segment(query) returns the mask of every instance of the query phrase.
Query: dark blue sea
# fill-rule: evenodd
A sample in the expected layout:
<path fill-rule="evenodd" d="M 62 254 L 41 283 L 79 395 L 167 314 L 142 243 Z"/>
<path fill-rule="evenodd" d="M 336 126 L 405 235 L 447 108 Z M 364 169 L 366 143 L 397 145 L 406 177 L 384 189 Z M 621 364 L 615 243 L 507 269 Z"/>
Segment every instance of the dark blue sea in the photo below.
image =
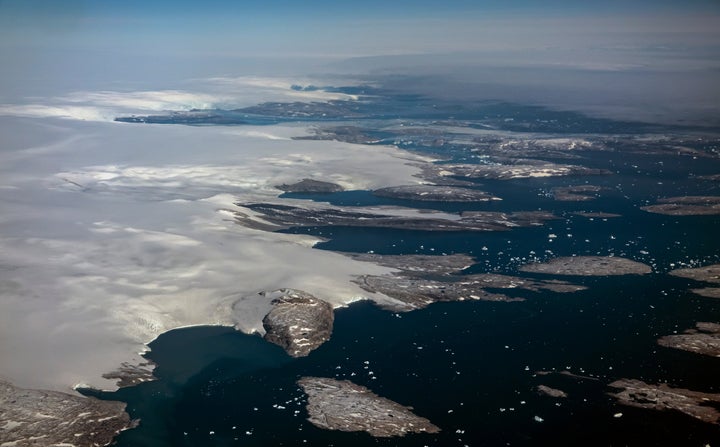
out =
<path fill-rule="evenodd" d="M 220 327 L 199 327 L 169 331 L 151 344 L 147 357 L 157 364 L 157 380 L 110 393 L 92 393 L 103 398 L 127 402 L 131 417 L 141 419 L 140 426 L 119 435 L 118 446 L 536 446 L 699 446 L 720 444 L 720 428 L 679 413 L 620 407 L 608 393 L 610 381 L 627 378 L 720 394 L 720 359 L 657 346 L 657 338 L 695 327 L 696 321 L 720 321 L 720 301 L 691 294 L 691 281 L 666 275 L 669 269 L 720 262 L 720 216 L 662 216 L 639 209 L 661 197 L 689 195 L 720 195 L 718 182 L 698 180 L 696 176 L 720 172 L 717 159 L 658 155 L 629 155 L 601 152 L 585 154 L 584 165 L 612 170 L 615 175 L 582 177 L 478 182 L 478 188 L 504 198 L 499 202 L 470 204 L 415 202 L 374 197 L 368 190 L 315 195 L 285 194 L 288 199 L 323 201 L 345 206 L 372 205 L 399 205 L 458 212 L 465 210 L 519 211 L 543 209 L 560 217 L 541 226 L 502 232 L 468 232 L 448 233 L 361 228 L 304 228 L 287 230 L 327 237 L 316 249 L 385 254 L 471 254 L 477 262 L 467 273 L 492 272 L 516 274 L 518 266 L 530 261 L 575 255 L 617 255 L 648 263 L 655 271 L 649 275 L 570 279 L 587 286 L 588 290 L 570 294 L 518 291 L 513 295 L 527 299 L 520 302 L 463 302 L 434 304 L 425 309 L 397 315 L 364 301 L 337 311 L 332 339 L 305 358 L 294 359 L 259 337 Z M 308 375 L 348 379 L 409 407 L 443 429 L 438 435 L 422 434 L 379 440 L 366 434 L 319 430 L 306 420 L 305 397 L 294 382 Z M 548 193 L 553 187 L 587 183 L 606 187 L 597 200 L 585 202 L 558 202 Z M 560 400 L 537 393 L 538 384 L 564 390 L 569 396 Z M 616 213 L 616 218 L 590 218 L 574 214 L 580 211 Z"/>

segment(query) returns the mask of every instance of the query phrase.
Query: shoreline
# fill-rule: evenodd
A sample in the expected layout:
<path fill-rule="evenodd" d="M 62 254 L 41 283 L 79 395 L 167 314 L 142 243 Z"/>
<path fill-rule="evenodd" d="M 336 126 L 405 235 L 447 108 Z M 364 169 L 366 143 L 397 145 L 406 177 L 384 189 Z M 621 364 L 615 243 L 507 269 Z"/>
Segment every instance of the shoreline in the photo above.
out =
<path fill-rule="evenodd" d="M 27 191 L 22 202 L 6 200 L 9 214 L 23 218 L 10 222 L 5 231 L 3 264 L 19 266 L 11 272 L 16 289 L 6 291 L 16 296 L 3 304 L 3 314 L 28 316 L 5 322 L 3 338 L 13 342 L 0 352 L 5 360 L 1 374 L 17 386 L 73 393 L 72 386 L 82 383 L 98 389 L 115 389 L 102 375 L 126 363 L 140 364 L 145 346 L 160 334 L 181 326 L 210 325 L 237 326 L 247 332 L 259 330 L 264 313 L 250 309 L 250 313 L 233 311 L 233 302 L 279 286 L 306 290 L 338 307 L 368 295 L 350 281 L 357 274 L 383 274 L 390 269 L 352 260 L 341 255 L 311 248 L 318 239 L 297 235 L 267 233 L 246 229 L 228 220 L 219 209 L 235 209 L 232 201 L 244 196 L 239 186 L 258 199 L 272 190 L 273 198 L 283 193 L 273 186 L 305 176 L 308 169 L 353 180 L 353 185 L 390 186 L 400 179 L 411 183 L 420 170 L 407 160 L 415 156 L 397 148 L 360 146 L 347 143 L 272 139 L 215 128 L 174 126 L 140 126 L 55 120 L 60 129 L 45 130 L 49 141 L 59 132 L 75 132 L 76 138 L 53 147 L 46 160 L 76 154 L 71 160 L 60 163 L 63 175 L 84 188 L 60 180 L 56 172 L 34 173 L 31 178 L 12 176 L 7 179 Z M 96 169 L 85 166 L 100 166 L 123 153 L 124 148 L 142 144 L 172 150 L 173 165 L 149 152 L 136 162 L 159 168 Z M 54 370 L 54 376 L 27 374 L 25 345 L 35 339 L 38 323 L 54 328 L 46 346 L 33 343 L 35 371 Z M 198 157 L 196 147 L 215 147 L 203 157 L 205 162 L 231 158 L 243 171 L 233 173 L 233 168 L 182 168 L 182 159 L 193 164 Z M 46 119 L 21 119 L 29 132 L 45 127 Z M 32 295 L 60 297 L 54 300 L 28 301 L 19 297 Z M 179 191 L 194 194 L 178 202 L 174 196 Z M 253 150 L 239 155 L 236 148 L 245 146 Z M 5 199 L 13 190 L 0 190 L 0 199 Z M 138 197 L 138 189 L 150 192 L 150 197 Z M 25 211 L 31 206 L 40 207 L 41 213 Z M 263 131 L 272 133 L 274 126 L 264 126 Z M 297 161 L 279 163 L 280 157 Z M 382 165 L 382 170 L 367 168 Z"/>

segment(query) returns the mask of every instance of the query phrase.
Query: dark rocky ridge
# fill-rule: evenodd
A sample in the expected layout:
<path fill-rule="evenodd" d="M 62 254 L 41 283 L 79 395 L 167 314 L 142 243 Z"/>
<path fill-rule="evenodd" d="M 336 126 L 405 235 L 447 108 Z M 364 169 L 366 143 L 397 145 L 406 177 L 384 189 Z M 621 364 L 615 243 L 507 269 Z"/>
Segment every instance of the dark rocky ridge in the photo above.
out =
<path fill-rule="evenodd" d="M 285 192 L 300 193 L 331 193 L 340 192 L 344 190 L 343 186 L 333 183 L 306 178 L 294 184 L 282 184 L 275 187 Z"/>
<path fill-rule="evenodd" d="M 505 213 L 499 212 L 463 212 L 459 219 L 452 220 L 439 217 L 427 217 L 403 216 L 363 211 L 348 210 L 338 207 L 307 207 L 266 203 L 245 203 L 239 202 L 235 204 L 250 210 L 262 220 L 241 211 L 235 211 L 236 222 L 247 227 L 270 231 L 301 227 L 324 226 L 365 227 L 428 231 L 505 231 L 515 227 L 521 227 L 541 225 L 548 220 L 558 219 L 551 213 L 540 211 L 533 211 Z"/>
<path fill-rule="evenodd" d="M 409 433 L 436 433 L 441 430 L 425 418 L 413 414 L 409 408 L 375 394 L 366 388 L 346 380 L 342 381 L 327 378 L 311 377 L 303 377 L 297 383 L 308 396 L 307 409 L 309 416 L 308 420 L 319 428 L 349 432 L 364 431 L 375 437 L 388 437 L 403 436 Z"/>

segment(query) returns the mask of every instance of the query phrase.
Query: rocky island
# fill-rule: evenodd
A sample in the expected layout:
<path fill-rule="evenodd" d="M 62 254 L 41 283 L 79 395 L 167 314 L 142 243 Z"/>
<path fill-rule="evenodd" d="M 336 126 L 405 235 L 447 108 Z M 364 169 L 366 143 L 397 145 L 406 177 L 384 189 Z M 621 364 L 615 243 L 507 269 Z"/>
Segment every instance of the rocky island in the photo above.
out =
<path fill-rule="evenodd" d="M 645 264 L 620 257 L 586 256 L 576 256 L 574 257 L 565 257 L 555 258 L 547 262 L 531 264 L 527 264 L 519 268 L 521 272 L 576 276 L 608 276 L 615 275 L 648 274 L 652 272 L 651 267 Z"/>
<path fill-rule="evenodd" d="M 483 289 L 481 283 L 475 280 L 441 281 L 390 275 L 378 276 L 365 275 L 357 278 L 354 282 L 363 289 L 371 293 L 380 293 L 394 299 L 395 303 L 382 302 L 381 307 L 395 311 L 407 311 L 424 308 L 433 303 L 447 301 L 481 300 L 486 301 L 521 301 L 521 298 L 513 298 L 502 294 L 489 292 Z"/>
<path fill-rule="evenodd" d="M 576 186 L 556 187 L 551 189 L 551 193 L 554 199 L 558 201 L 587 201 L 594 200 L 599 192 L 604 188 L 593 185 L 574 185 Z"/>
<path fill-rule="evenodd" d="M 706 283 L 716 285 L 720 285 L 720 264 L 715 264 L 702 267 L 678 269 L 669 272 L 670 275 L 695 281 L 702 283 Z M 720 298 L 720 287 L 704 287 L 691 289 L 692 292 L 703 297 L 714 298 Z"/>
<path fill-rule="evenodd" d="M 476 261 L 471 256 L 463 254 L 455 254 L 442 256 L 428 255 L 383 255 L 368 253 L 347 253 L 346 255 L 353 259 L 366 262 L 370 262 L 384 266 L 402 270 L 405 275 L 445 275 L 458 274 L 463 270 L 473 265 Z"/>
<path fill-rule="evenodd" d="M 720 215 L 720 197 L 716 196 L 685 196 L 681 197 L 671 197 L 658 200 L 658 204 L 641 207 L 642 210 L 653 213 L 675 216 L 708 215 Z"/>
<path fill-rule="evenodd" d="M 350 255 L 355 259 L 370 261 L 385 266 L 396 268 L 399 272 L 380 276 L 367 275 L 359 276 L 354 282 L 369 293 L 380 293 L 397 300 L 393 303 L 382 302 L 381 306 L 396 311 L 406 311 L 423 308 L 435 302 L 475 300 L 488 301 L 521 301 L 525 299 L 505 294 L 512 290 L 522 290 L 536 292 L 543 290 L 559 293 L 568 293 L 584 290 L 584 286 L 557 280 L 539 280 L 515 276 L 489 273 L 466 275 L 461 274 L 463 269 L 472 264 L 472 258 L 465 255 L 437 256 L 418 255 L 390 256 L 371 254 Z"/>
<path fill-rule="evenodd" d="M 707 322 L 698 322 L 695 329 L 688 329 L 682 334 L 667 335 L 658 340 L 658 344 L 662 346 L 667 347 L 684 350 L 690 352 L 716 357 L 720 357 L 720 324 Z"/>
<path fill-rule="evenodd" d="M 604 219 L 621 217 L 621 214 L 603 212 L 583 211 L 573 212 L 572 214 L 590 219 L 601 218 L 599 219 Z"/>
<path fill-rule="evenodd" d="M 334 317 L 333 307 L 328 303 L 300 290 L 288 289 L 283 289 L 280 297 L 273 299 L 272 303 L 273 307 L 263 320 L 263 326 L 266 332 L 263 339 L 282 347 L 291 357 L 302 357 L 307 355 L 330 338 L 332 332 Z"/>
<path fill-rule="evenodd" d="M 673 388 L 665 384 L 651 385 L 639 380 L 629 379 L 620 379 L 608 385 L 621 391 L 611 394 L 620 404 L 641 408 L 659 410 L 675 410 L 705 422 L 716 424 L 720 423 L 720 412 L 715 406 L 720 403 L 720 394 L 713 394 L 678 388 Z"/>
<path fill-rule="evenodd" d="M 461 202 L 484 202 L 498 200 L 503 200 L 480 190 L 452 186 L 430 185 L 422 184 L 424 185 L 407 185 L 388 187 L 375 190 L 373 194 L 380 197 L 386 197 L 400 199 L 422 201 Z"/>
<path fill-rule="evenodd" d="M 596 175 L 608 175 L 611 171 L 590 168 L 578 165 L 572 165 L 521 160 L 508 164 L 449 164 L 436 166 L 440 175 L 461 177 L 475 179 L 486 179 L 503 180 L 533 178 L 565 176 Z"/>
<path fill-rule="evenodd" d="M 555 398 L 567 398 L 567 393 L 561 390 L 557 389 L 544 385 L 537 385 L 536 389 L 538 393 L 543 395 Z"/>
<path fill-rule="evenodd" d="M 377 395 L 368 389 L 346 380 L 342 381 L 327 378 L 313 377 L 303 377 L 297 383 L 308 396 L 307 409 L 309 416 L 308 420 L 319 428 L 349 432 L 364 431 L 375 437 L 389 437 L 404 436 L 409 433 L 436 433 L 441 430 L 425 418 L 413 414 L 409 408 Z"/>

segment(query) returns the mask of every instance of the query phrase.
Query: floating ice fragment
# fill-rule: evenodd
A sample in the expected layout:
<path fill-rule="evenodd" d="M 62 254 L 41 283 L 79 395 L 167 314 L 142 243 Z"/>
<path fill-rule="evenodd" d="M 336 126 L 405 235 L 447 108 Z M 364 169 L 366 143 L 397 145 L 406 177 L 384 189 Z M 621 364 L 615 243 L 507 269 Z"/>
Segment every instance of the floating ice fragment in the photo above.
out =
<path fill-rule="evenodd" d="M 544 419 L 536 415 L 535 417 L 534 415 L 534 420 L 539 423 L 544 422 Z"/>

